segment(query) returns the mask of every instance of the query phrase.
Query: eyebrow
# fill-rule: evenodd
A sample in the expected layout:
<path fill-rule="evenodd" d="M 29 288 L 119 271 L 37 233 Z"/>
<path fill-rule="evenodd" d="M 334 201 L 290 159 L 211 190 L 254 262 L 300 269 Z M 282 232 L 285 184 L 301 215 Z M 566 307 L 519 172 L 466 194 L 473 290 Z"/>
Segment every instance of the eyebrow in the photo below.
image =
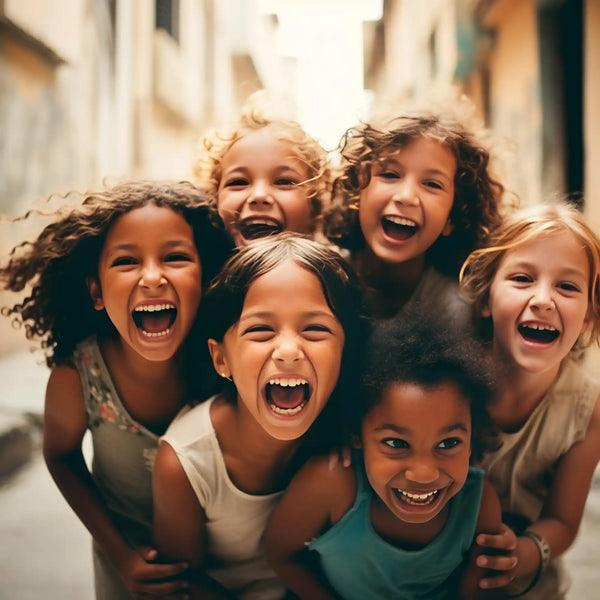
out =
<path fill-rule="evenodd" d="M 393 424 L 389 423 L 385 423 L 375 428 L 375 431 L 391 430 L 401 435 L 407 435 L 413 432 L 407 428 Z M 457 430 L 465 432 L 463 433 L 468 433 L 468 427 L 462 422 L 458 422 L 449 425 L 443 428 L 439 431 L 439 435 L 444 435 Z"/>
<path fill-rule="evenodd" d="M 273 317 L 274 313 L 266 311 L 254 311 L 241 316 L 239 320 L 240 322 L 254 318 L 260 318 L 264 319 Z M 337 317 L 330 312 L 322 311 L 310 311 L 302 314 L 303 318 L 326 318 L 333 319 L 337 321 Z"/>
<path fill-rule="evenodd" d="M 571 276 L 579 276 L 585 279 L 588 279 L 586 272 L 576 267 L 570 266 L 560 271 L 560 275 Z M 514 262 L 513 269 L 523 268 L 524 269 L 536 269 L 540 266 L 535 263 L 523 260 Z"/>
<path fill-rule="evenodd" d="M 111 256 L 111 255 L 120 251 L 133 251 L 139 248 L 139 246 L 133 243 L 124 242 L 115 246 L 110 248 L 107 253 L 107 256 Z M 181 239 L 177 239 L 173 240 L 169 240 L 163 244 L 163 248 L 169 249 L 180 246 L 195 248 L 195 244 L 189 240 Z"/>

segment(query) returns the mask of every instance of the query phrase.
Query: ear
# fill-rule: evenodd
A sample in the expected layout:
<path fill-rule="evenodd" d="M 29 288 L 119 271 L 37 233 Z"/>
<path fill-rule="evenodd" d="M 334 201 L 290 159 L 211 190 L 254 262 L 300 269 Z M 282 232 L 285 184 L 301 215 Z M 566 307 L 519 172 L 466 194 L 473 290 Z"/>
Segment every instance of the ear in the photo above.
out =
<path fill-rule="evenodd" d="M 451 221 L 450 218 L 448 218 L 441 233 L 441 235 L 446 237 L 450 235 L 452 232 L 454 228 L 454 226 Z"/>
<path fill-rule="evenodd" d="M 95 278 L 91 277 L 87 277 L 86 282 L 93 304 L 94 308 L 99 311 L 104 309 L 105 307 L 102 297 L 102 294 L 99 282 Z"/>
<path fill-rule="evenodd" d="M 481 311 L 481 316 L 486 317 L 492 317 L 491 310 L 488 303 L 486 303 L 482 308 Z"/>
<path fill-rule="evenodd" d="M 208 340 L 208 347 L 213 363 L 214 368 L 218 374 L 225 378 L 231 377 L 231 372 L 227 363 L 227 359 L 225 355 L 223 344 L 212 338 Z"/>

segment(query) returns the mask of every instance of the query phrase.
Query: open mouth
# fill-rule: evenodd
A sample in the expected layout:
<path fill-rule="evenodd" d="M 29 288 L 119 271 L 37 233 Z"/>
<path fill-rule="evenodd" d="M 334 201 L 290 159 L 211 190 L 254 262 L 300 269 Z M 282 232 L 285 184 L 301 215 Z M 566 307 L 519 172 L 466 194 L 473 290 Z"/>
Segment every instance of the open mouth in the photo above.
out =
<path fill-rule="evenodd" d="M 520 324 L 518 327 L 519 332 L 524 339 L 539 343 L 550 343 L 557 339 L 560 334 L 558 330 L 548 325 L 524 324 Z"/>
<path fill-rule="evenodd" d="M 271 410 L 278 415 L 287 416 L 292 416 L 300 412 L 306 405 L 310 397 L 310 389 L 307 381 L 299 378 L 275 378 L 266 383 L 265 395 L 268 404 Z"/>
<path fill-rule="evenodd" d="M 253 240 L 277 234 L 283 231 L 283 226 L 275 221 L 268 219 L 252 219 L 237 224 L 238 230 L 244 239 L 249 240 Z"/>
<path fill-rule="evenodd" d="M 384 233 L 390 238 L 396 241 L 404 241 L 412 237 L 418 231 L 418 225 L 413 221 L 402 217 L 392 216 L 382 217 L 382 225 Z"/>
<path fill-rule="evenodd" d="M 172 304 L 158 304 L 154 305 L 142 305 L 135 307 L 131 315 L 136 326 L 145 336 L 153 338 L 165 336 L 170 332 L 171 328 L 177 317 L 177 308 Z"/>
<path fill-rule="evenodd" d="M 394 492 L 397 498 L 403 503 L 410 505 L 410 506 L 423 507 L 433 504 L 439 496 L 441 491 L 440 489 L 425 493 L 413 493 L 402 490 L 398 488 L 394 488 Z"/>

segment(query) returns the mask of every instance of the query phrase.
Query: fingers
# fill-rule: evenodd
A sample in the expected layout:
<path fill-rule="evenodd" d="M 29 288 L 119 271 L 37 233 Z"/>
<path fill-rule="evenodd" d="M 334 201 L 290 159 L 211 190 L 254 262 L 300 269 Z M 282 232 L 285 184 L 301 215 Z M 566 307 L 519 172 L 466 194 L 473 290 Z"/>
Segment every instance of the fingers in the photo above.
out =
<path fill-rule="evenodd" d="M 515 555 L 500 555 L 496 556 L 480 555 L 476 562 L 479 567 L 500 571 L 509 571 L 513 569 L 517 566 L 518 560 Z"/>
<path fill-rule="evenodd" d="M 480 587 L 486 589 L 490 589 L 494 588 L 503 587 L 507 585 L 512 581 L 514 577 L 510 575 L 504 574 L 499 574 L 492 577 L 482 578 L 479 583 Z"/>
<path fill-rule="evenodd" d="M 479 534 L 476 539 L 477 544 L 484 547 L 497 549 L 507 551 L 514 551 L 517 547 L 517 539 L 514 533 L 503 532 L 503 533 L 495 535 L 487 534 Z"/>

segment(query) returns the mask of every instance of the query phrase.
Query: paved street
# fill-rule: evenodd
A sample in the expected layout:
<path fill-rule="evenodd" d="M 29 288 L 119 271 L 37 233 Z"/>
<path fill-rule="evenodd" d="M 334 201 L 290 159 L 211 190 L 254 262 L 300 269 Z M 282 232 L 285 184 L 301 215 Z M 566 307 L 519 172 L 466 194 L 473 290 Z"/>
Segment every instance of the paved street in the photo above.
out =
<path fill-rule="evenodd" d="M 0 484 L 0 600 L 89 600 L 93 599 L 91 565 L 91 553 L 89 537 L 56 488 L 46 470 L 38 446 L 30 462 L 14 476 Z M 600 597 L 600 511 L 600 484 L 598 481 L 590 494 L 580 536 L 567 556 L 567 565 L 575 581 L 568 600 L 590 600 Z M 47 373 L 46 368 L 38 364 L 39 356 L 24 352 L 0 359 L 0 378 L 2 394 L 0 398 L 0 413 L 23 411 L 40 412 Z"/>

